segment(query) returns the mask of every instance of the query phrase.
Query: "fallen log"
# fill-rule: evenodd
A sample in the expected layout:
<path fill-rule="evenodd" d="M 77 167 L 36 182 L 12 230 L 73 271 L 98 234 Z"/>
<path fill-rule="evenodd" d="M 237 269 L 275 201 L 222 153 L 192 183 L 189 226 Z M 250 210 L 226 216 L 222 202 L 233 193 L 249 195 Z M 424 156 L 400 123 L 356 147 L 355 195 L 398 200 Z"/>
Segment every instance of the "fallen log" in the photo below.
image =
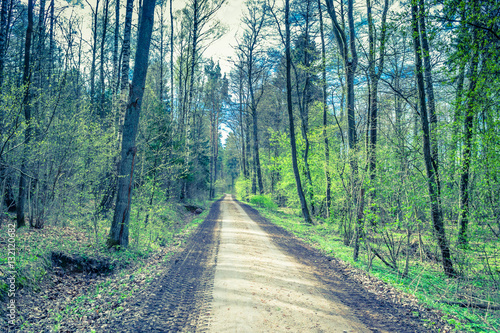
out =
<path fill-rule="evenodd" d="M 488 304 L 479 303 L 475 303 L 463 301 L 450 301 L 442 300 L 438 302 L 450 305 L 457 305 L 461 307 L 468 308 L 473 308 L 491 310 L 497 311 L 500 310 L 500 306 L 496 306 Z"/>

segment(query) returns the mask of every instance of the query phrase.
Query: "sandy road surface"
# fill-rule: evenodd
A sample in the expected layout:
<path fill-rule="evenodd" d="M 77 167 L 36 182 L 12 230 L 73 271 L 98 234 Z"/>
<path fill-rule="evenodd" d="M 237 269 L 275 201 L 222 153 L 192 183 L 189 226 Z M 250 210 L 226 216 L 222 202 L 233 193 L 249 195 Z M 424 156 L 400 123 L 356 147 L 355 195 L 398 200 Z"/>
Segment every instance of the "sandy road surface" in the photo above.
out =
<path fill-rule="evenodd" d="M 282 251 L 274 244 L 269 236 L 256 222 L 251 219 L 240 205 L 232 199 L 230 195 L 226 195 L 221 203 L 220 212 L 220 241 L 213 287 L 211 311 L 208 328 L 212 332 L 371 332 L 351 312 L 349 308 L 324 291 L 326 287 L 315 278 L 311 269 Z"/>
<path fill-rule="evenodd" d="M 283 229 L 274 225 L 261 216 L 259 212 L 247 205 L 237 202 L 227 195 L 212 205 L 207 217 L 185 243 L 182 250 L 173 256 L 165 264 L 165 272 L 134 297 L 122 305 L 125 309 L 112 317 L 103 332 L 124 333 L 159 332 L 251 332 L 394 332 L 401 333 L 437 331 L 424 326 L 421 320 L 412 316 L 419 309 L 385 299 L 369 291 L 357 281 L 351 278 L 348 270 L 334 258 L 328 257 L 299 240 Z"/>

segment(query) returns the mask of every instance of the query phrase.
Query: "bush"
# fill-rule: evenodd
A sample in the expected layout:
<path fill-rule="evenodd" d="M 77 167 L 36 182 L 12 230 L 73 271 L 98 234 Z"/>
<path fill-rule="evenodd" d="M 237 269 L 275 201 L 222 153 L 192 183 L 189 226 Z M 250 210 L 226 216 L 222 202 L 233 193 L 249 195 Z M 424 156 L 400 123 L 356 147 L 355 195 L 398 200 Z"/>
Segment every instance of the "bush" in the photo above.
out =
<path fill-rule="evenodd" d="M 260 207 L 275 211 L 278 207 L 276 203 L 274 203 L 272 199 L 268 196 L 264 195 L 255 195 L 250 198 L 250 203 L 254 204 Z"/>
<path fill-rule="evenodd" d="M 236 180 L 235 185 L 235 193 L 238 199 L 241 200 L 247 200 L 250 195 L 251 191 L 251 180 L 249 179 L 245 179 L 244 177 L 240 177 Z"/>

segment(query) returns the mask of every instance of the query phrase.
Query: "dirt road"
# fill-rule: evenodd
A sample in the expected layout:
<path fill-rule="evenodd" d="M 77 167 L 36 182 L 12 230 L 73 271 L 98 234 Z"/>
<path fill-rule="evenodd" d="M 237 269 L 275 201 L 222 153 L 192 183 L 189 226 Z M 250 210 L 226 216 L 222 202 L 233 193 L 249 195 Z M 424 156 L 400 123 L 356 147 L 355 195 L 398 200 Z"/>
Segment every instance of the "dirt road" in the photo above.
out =
<path fill-rule="evenodd" d="M 323 285 L 315 278 L 312 269 L 300 263 L 288 254 L 280 250 L 273 242 L 270 237 L 256 222 L 252 220 L 239 204 L 226 195 L 221 204 L 221 220 L 220 243 L 214 280 L 212 308 L 209 320 L 209 328 L 211 332 L 288 332 L 292 331 L 307 332 L 369 332 L 370 330 L 364 325 L 338 300 L 325 294 Z"/>
<path fill-rule="evenodd" d="M 323 255 L 260 216 L 256 210 L 233 199 L 229 194 L 212 205 L 209 215 L 192 236 L 183 251 L 170 260 L 165 269 L 165 274 L 157 279 L 132 302 L 127 302 L 128 311 L 115 319 L 109 326 L 110 332 L 342 332 L 423 332 L 430 331 L 417 319 L 412 318 L 412 309 L 407 307 L 389 302 L 367 291 L 357 282 L 352 280 L 337 261 Z"/>

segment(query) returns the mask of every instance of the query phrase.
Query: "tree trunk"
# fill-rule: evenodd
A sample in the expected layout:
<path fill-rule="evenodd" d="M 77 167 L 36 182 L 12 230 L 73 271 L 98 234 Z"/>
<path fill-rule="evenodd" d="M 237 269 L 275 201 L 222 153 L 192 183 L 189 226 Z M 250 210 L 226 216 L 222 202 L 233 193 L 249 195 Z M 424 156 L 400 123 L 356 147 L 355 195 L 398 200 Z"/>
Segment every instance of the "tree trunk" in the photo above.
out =
<path fill-rule="evenodd" d="M 160 57 L 159 61 L 160 69 L 160 79 L 159 96 L 162 107 L 162 108 L 165 106 L 164 101 L 164 5 L 165 1 L 162 1 L 161 5 L 160 6 Z"/>
<path fill-rule="evenodd" d="M 121 80 L 121 85 L 120 89 L 122 94 L 126 93 L 128 92 L 129 84 L 130 58 L 130 52 L 131 32 L 132 20 L 133 6 L 134 0 L 127 0 L 126 7 L 125 25 L 124 30 L 124 34 L 122 46 L 122 57 Z"/>
<path fill-rule="evenodd" d="M 118 90 L 119 72 L 118 65 L 119 59 L 118 54 L 119 44 L 120 22 L 120 10 L 121 0 L 116 0 L 115 7 L 115 27 L 113 43 L 113 56 L 112 54 L 113 70 L 112 89 L 114 96 Z"/>
<path fill-rule="evenodd" d="M 20 169 L 20 176 L 18 197 L 17 210 L 17 227 L 19 228 L 25 225 L 25 215 L 24 211 L 26 200 L 27 186 L 26 163 L 28 148 L 31 138 L 32 125 L 30 101 L 30 85 L 31 81 L 30 70 L 30 54 L 33 30 L 33 0 L 28 0 L 28 24 L 26 33 L 24 59 L 23 84 L 25 90 L 24 94 L 23 105 L 26 125 L 25 134 L 25 140 L 24 144 L 25 150 L 23 160 Z"/>
<path fill-rule="evenodd" d="M 312 1 L 308 0 L 306 10 L 305 16 L 304 55 L 304 63 L 303 63 L 305 75 L 305 80 L 302 92 L 300 92 L 299 85 L 298 72 L 295 70 L 296 79 L 297 94 L 299 98 L 299 107 L 301 119 L 301 132 L 305 145 L 303 155 L 305 174 L 307 181 L 307 186 L 306 191 L 308 194 L 312 215 L 316 214 L 315 213 L 314 196 L 312 178 L 308 159 L 309 155 L 310 145 L 308 134 L 309 122 L 309 106 L 310 84 L 310 65 L 309 56 L 310 52 L 309 47 L 309 29 L 310 25 L 309 14 L 311 2 Z"/>
<path fill-rule="evenodd" d="M 328 11 L 334 27 L 333 31 L 335 36 L 344 66 L 346 85 L 348 132 L 349 156 L 351 179 L 351 193 L 355 206 L 357 206 L 357 194 L 359 182 L 358 177 L 357 146 L 357 138 L 354 107 L 355 105 L 354 79 L 354 74 L 356 70 L 358 59 L 355 43 L 355 29 L 353 13 L 353 0 L 348 0 L 348 8 L 347 12 L 348 20 L 349 47 L 348 44 L 344 24 L 339 25 L 333 2 L 333 0 L 326 0 Z M 355 239 L 354 260 L 358 260 L 357 255 L 359 252 L 359 241 Z M 361 232 L 357 233 L 356 237 L 362 237 L 363 220 L 357 220 L 358 227 Z"/>
<path fill-rule="evenodd" d="M 50 16 L 49 37 L 49 44 L 48 75 L 50 82 L 52 82 L 52 72 L 54 65 L 54 57 L 55 43 L 54 34 L 55 16 L 54 11 L 55 13 L 55 1 L 51 0 L 50 5 Z"/>
<path fill-rule="evenodd" d="M 462 161 L 463 161 L 460 182 L 460 188 L 459 227 L 458 244 L 464 247 L 468 245 L 468 237 L 467 233 L 469 220 L 468 221 L 469 211 L 469 187 L 470 167 L 472 155 L 473 122 L 474 118 L 475 99 L 477 80 L 478 54 L 477 48 L 472 57 L 470 71 L 466 111 L 463 128 L 464 138 L 463 154 Z"/>
<path fill-rule="evenodd" d="M 431 153 L 433 157 L 433 166 L 436 171 L 436 175 L 438 175 L 438 169 L 439 161 L 438 156 L 437 133 L 436 134 L 437 126 L 437 118 L 435 106 L 435 101 L 432 76 L 432 72 L 430 56 L 430 49 L 426 29 L 424 0 L 419 0 L 419 12 L 418 14 L 420 35 L 424 66 L 426 90 L 426 96 L 428 108 L 430 126 L 431 136 Z M 436 182 L 440 183 L 439 177 L 438 177 Z"/>
<path fill-rule="evenodd" d="M 321 52 L 322 61 L 321 65 L 322 73 L 322 92 L 323 114 L 323 132 L 322 130 L 324 144 L 325 146 L 324 150 L 325 158 L 325 167 L 326 189 L 326 217 L 328 218 L 330 214 L 331 198 L 331 180 L 329 168 L 330 153 L 329 150 L 329 142 L 327 132 L 327 89 L 326 66 L 326 52 L 324 32 L 323 16 L 322 13 L 321 0 L 318 0 L 318 4 L 320 25 L 320 30 L 322 53 Z"/>
<path fill-rule="evenodd" d="M 37 64 L 37 68 L 36 72 L 37 72 L 39 88 L 42 88 L 43 84 L 44 76 L 42 72 L 44 50 L 45 38 L 45 12 L 46 0 L 40 0 L 40 4 L 38 20 L 38 39 L 36 47 L 37 49 L 36 51 L 38 59 Z"/>
<path fill-rule="evenodd" d="M 299 198 L 301 205 L 302 214 L 306 223 L 311 224 L 313 223 L 307 205 L 301 183 L 297 160 L 297 152 L 296 145 L 294 121 L 292 103 L 291 67 L 290 33 L 290 7 L 289 0 L 285 0 L 285 16 L 286 38 L 285 42 L 286 60 L 286 71 L 287 93 L 287 107 L 289 119 L 290 140 L 291 144 L 293 169 Z"/>
<path fill-rule="evenodd" d="M 95 99 L 95 76 L 96 68 L 97 46 L 98 23 L 98 14 L 99 0 L 96 0 L 96 5 L 93 18 L 93 32 L 92 55 L 92 60 L 90 72 L 91 86 L 90 93 L 90 97 L 92 105 L 94 105 Z"/>
<path fill-rule="evenodd" d="M 431 150 L 431 133 L 429 127 L 429 122 L 427 112 L 422 63 L 421 57 L 422 51 L 420 43 L 417 14 L 418 12 L 416 0 L 413 0 L 411 7 L 412 16 L 413 39 L 415 59 L 415 73 L 417 80 L 417 84 L 419 100 L 420 112 L 423 134 L 423 152 L 427 175 L 428 188 L 431 208 L 431 215 L 435 232 L 442 255 L 442 263 L 445 274 L 449 277 L 457 276 L 454 270 L 449 247 L 446 237 L 444 223 L 441 208 L 439 184 L 437 180 L 438 176 L 437 171 L 434 167 L 433 156 Z"/>
<path fill-rule="evenodd" d="M 172 0 L 170 0 L 169 10 L 170 12 L 170 23 L 171 27 L 170 32 L 170 98 L 171 120 L 173 120 L 174 112 L 173 113 L 174 105 L 174 21 L 172 4 Z"/>
<path fill-rule="evenodd" d="M 369 172 L 372 185 L 375 180 L 376 172 L 376 165 L 377 161 L 376 154 L 378 120 L 378 84 L 383 68 L 385 55 L 386 27 L 386 23 L 387 13 L 389 5 L 388 0 L 385 0 L 382 17 L 379 59 L 378 67 L 376 64 L 376 57 L 377 53 L 376 48 L 376 36 L 375 27 L 373 21 L 371 0 L 367 0 L 367 11 L 369 35 L 369 59 L 368 70 L 371 84 L 369 110 L 369 141 L 367 146 L 368 150 Z"/>
<path fill-rule="evenodd" d="M 103 9 L 103 22 L 102 35 L 100 51 L 100 105 L 99 109 L 101 118 L 105 118 L 105 106 L 104 108 L 105 100 L 105 81 L 104 66 L 106 61 L 105 56 L 105 45 L 107 30 L 108 20 L 109 0 L 105 0 L 105 5 Z"/>
<path fill-rule="evenodd" d="M 7 43 L 7 22 L 8 0 L 2 0 L 0 11 L 0 88 L 2 87 L 3 83 L 4 72 L 5 54 L 5 50 Z"/>
<path fill-rule="evenodd" d="M 242 161 L 243 175 L 245 179 L 248 179 L 248 175 L 246 155 L 246 151 L 245 138 L 244 127 L 243 104 L 243 73 L 241 69 L 239 71 L 239 111 L 240 133 L 241 137 L 242 155 Z"/>
<path fill-rule="evenodd" d="M 138 34 L 135 60 L 133 77 L 130 92 L 125 118 L 121 154 L 120 169 L 117 188 L 117 197 L 115 211 L 108 240 L 108 246 L 113 246 L 117 245 L 125 249 L 128 245 L 128 230 L 130 210 L 134 184 L 133 179 L 135 162 L 137 151 L 135 144 L 138 128 L 139 120 L 147 73 L 149 52 L 154 20 L 154 16 L 155 0 L 144 0 L 143 7 L 141 13 L 141 23 Z"/>

